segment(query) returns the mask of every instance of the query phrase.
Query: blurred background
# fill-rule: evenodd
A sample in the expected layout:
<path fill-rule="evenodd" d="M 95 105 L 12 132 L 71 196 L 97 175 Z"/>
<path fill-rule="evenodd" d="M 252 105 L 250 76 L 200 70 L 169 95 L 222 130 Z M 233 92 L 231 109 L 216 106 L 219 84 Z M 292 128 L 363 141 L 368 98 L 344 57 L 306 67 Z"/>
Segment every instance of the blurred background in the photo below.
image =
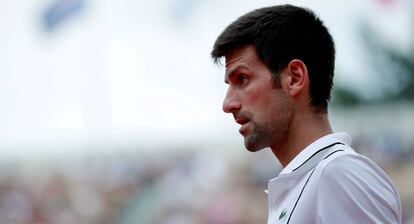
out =
<path fill-rule="evenodd" d="M 112 0 L 28 0 L 12 1 L 0 0 L 0 223 L 70 224 L 74 223 L 97 224 L 183 224 L 192 223 L 215 224 L 238 224 L 265 223 L 267 218 L 267 197 L 264 191 L 270 178 L 277 176 L 281 167 L 269 150 L 253 154 L 246 151 L 233 118 L 220 110 L 226 87 L 223 82 L 224 68 L 213 64 L 209 54 L 215 39 L 228 24 L 243 14 L 260 7 L 288 3 L 309 7 L 317 12 L 332 33 L 337 47 L 336 84 L 330 111 L 330 118 L 335 131 L 346 131 L 352 135 L 354 148 L 378 163 L 393 179 L 401 197 L 405 223 L 414 223 L 414 189 L 411 185 L 414 171 L 414 2 L 407 0 L 359 0 L 336 1 L 322 0 L 282 1 L 156 0 L 152 1 Z"/>

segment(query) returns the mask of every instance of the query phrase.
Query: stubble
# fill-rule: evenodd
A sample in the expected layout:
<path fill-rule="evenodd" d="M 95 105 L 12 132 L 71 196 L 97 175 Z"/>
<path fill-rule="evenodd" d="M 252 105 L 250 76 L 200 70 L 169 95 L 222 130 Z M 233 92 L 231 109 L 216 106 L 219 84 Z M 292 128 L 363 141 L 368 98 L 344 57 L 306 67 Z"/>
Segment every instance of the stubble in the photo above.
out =
<path fill-rule="evenodd" d="M 267 121 L 252 121 L 252 133 L 248 135 L 244 136 L 244 142 L 246 149 L 252 152 L 255 152 L 267 147 L 283 148 L 284 144 L 287 140 L 292 118 L 292 109 L 290 105 L 284 102 L 280 102 L 282 103 L 278 103 L 277 108 L 274 108 L 274 116 L 270 117 Z"/>

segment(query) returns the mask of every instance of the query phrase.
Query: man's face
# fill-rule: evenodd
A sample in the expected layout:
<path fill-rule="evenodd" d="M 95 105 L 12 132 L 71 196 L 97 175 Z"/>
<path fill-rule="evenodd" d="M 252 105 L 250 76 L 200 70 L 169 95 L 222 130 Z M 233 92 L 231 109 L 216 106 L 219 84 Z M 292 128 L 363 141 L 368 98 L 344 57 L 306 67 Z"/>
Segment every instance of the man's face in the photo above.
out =
<path fill-rule="evenodd" d="M 225 81 L 228 85 L 227 93 L 223 103 L 223 108 L 224 112 L 233 114 L 235 121 L 241 125 L 239 132 L 244 136 L 246 148 L 250 151 L 257 151 L 266 147 L 281 147 L 286 140 L 292 116 L 292 110 L 283 87 L 279 88 L 274 88 L 272 76 L 270 71 L 265 64 L 260 61 L 253 46 L 247 46 L 235 50 L 226 56 L 226 68 Z"/>

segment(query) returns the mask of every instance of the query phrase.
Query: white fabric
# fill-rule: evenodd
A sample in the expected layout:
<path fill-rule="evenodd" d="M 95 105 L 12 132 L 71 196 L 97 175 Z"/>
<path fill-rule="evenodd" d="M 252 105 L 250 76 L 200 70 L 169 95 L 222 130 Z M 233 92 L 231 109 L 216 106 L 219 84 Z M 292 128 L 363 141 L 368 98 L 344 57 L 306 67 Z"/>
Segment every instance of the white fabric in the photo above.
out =
<path fill-rule="evenodd" d="M 283 169 L 279 176 L 269 181 L 268 190 L 269 213 L 268 224 L 285 223 L 295 224 L 300 223 L 333 223 L 337 224 L 364 223 L 402 223 L 402 214 L 399 196 L 388 176 L 376 165 L 372 161 L 357 153 L 350 147 L 351 137 L 345 133 L 337 133 L 322 137 L 304 149 Z"/>

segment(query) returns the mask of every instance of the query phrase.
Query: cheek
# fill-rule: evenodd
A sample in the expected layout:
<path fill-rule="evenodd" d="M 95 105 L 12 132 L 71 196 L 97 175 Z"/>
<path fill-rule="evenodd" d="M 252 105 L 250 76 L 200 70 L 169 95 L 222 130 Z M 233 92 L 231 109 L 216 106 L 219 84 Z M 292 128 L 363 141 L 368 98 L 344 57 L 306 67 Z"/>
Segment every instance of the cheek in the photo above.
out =
<path fill-rule="evenodd" d="M 271 88 L 273 87 L 271 85 L 260 83 L 255 83 L 255 84 L 250 86 L 252 87 L 248 89 L 244 92 L 246 103 L 248 102 L 251 111 L 254 111 L 259 114 L 264 114 L 268 113 L 269 107 L 273 107 L 273 103 L 274 105 L 276 103 L 275 98 L 275 90 Z"/>
<path fill-rule="evenodd" d="M 263 94 L 266 94 L 264 93 L 260 93 L 254 96 L 253 96 L 249 99 L 251 103 L 250 108 L 250 110 L 254 112 L 253 115 L 255 119 L 260 120 L 262 121 L 260 122 L 265 122 L 270 119 L 274 115 L 275 107 L 276 107 L 275 103 L 272 98 L 270 98 Z"/>
<path fill-rule="evenodd" d="M 269 93 L 266 91 L 260 89 L 256 89 L 254 90 L 248 91 L 247 90 L 245 95 L 248 96 L 248 100 L 253 103 L 261 104 L 265 103 L 268 99 L 269 97 Z"/>
<path fill-rule="evenodd" d="M 262 100 L 262 106 L 264 113 L 264 115 L 268 117 L 270 120 L 282 116 L 280 115 L 284 115 L 280 113 L 285 110 L 288 105 L 286 103 L 286 98 L 284 98 L 283 93 L 273 93 L 270 95 L 266 95 L 268 96 L 267 98 Z"/>

